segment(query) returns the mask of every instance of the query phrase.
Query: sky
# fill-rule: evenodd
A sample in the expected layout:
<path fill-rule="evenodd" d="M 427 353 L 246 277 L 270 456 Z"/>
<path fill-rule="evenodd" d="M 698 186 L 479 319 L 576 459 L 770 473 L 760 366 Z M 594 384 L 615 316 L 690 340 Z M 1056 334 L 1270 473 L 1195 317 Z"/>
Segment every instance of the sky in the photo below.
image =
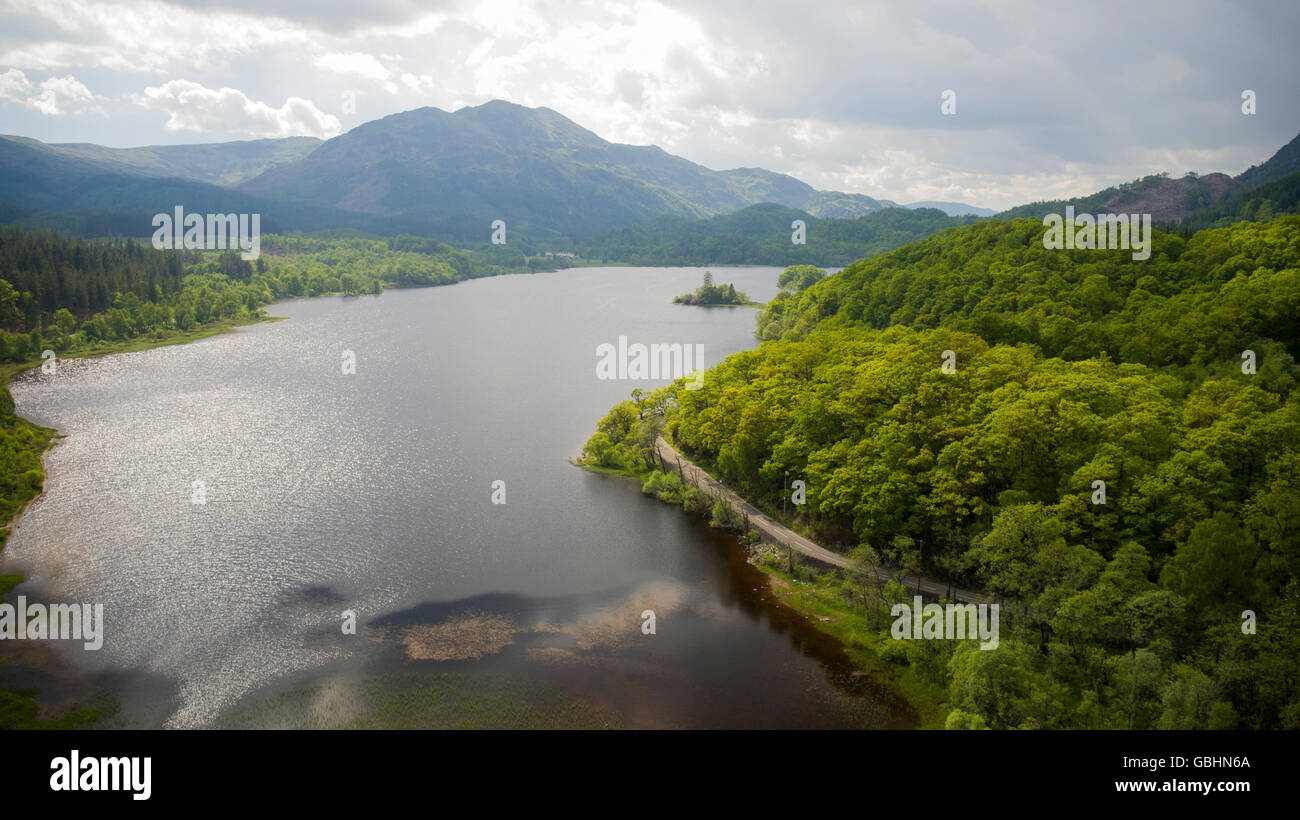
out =
<path fill-rule="evenodd" d="M 430 105 L 450 111 L 496 99 L 554 109 L 610 141 L 654 145 L 712 168 L 759 167 L 791 174 L 820 189 L 848 191 L 901 202 L 943 199 L 994 208 L 1088 193 L 1154 172 L 1238 172 L 1265 160 L 1300 131 L 1300 2 L 922 2 L 840 2 L 753 0 L 581 0 L 412 2 L 397 0 L 352 4 L 266 0 L 92 2 L 88 0 L 0 0 L 0 131 L 52 142 L 90 142 L 119 147 L 305 135 L 329 138 L 377 117 Z M 1254 91 L 1255 114 L 1242 113 L 1245 91 Z"/>

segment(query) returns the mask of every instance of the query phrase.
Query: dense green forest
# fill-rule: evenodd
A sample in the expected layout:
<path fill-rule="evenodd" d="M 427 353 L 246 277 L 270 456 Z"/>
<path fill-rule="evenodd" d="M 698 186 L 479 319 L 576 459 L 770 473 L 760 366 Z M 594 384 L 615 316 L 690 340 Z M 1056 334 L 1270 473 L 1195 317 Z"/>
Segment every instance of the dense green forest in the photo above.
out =
<path fill-rule="evenodd" d="M 769 203 L 751 206 L 730 214 L 699 220 L 666 216 L 643 226 L 611 230 L 591 242 L 578 245 L 582 257 L 616 261 L 637 265 L 692 265 L 727 264 L 843 266 L 864 256 L 877 254 L 952 227 L 971 224 L 980 218 L 972 216 L 950 217 L 936 209 L 889 208 L 853 219 L 827 218 L 822 220 L 799 210 Z M 793 244 L 791 226 L 795 219 L 805 222 L 805 244 Z"/>
<path fill-rule="evenodd" d="M 780 512 L 784 471 L 807 482 L 807 500 L 790 523 L 866 563 L 923 572 L 990 591 L 1004 602 L 1001 644 L 988 652 L 967 641 L 883 641 L 881 654 L 944 688 L 948 727 L 1300 728 L 1300 502 L 1300 395 L 1294 356 L 1300 348 L 1300 216 L 1245 222 L 1184 237 L 1157 232 L 1150 260 L 1136 262 L 1126 251 L 1045 251 L 1038 220 L 993 220 L 943 233 L 853 265 L 797 293 L 780 293 L 758 320 L 759 348 L 733 355 L 709 372 L 698 391 L 675 385 L 614 407 L 586 447 L 587 458 L 608 467 L 647 472 L 653 465 L 647 444 L 661 430 L 694 459 L 767 510 Z M 886 637 L 888 605 L 909 595 L 896 583 L 875 586 L 871 572 L 820 579 Z"/>

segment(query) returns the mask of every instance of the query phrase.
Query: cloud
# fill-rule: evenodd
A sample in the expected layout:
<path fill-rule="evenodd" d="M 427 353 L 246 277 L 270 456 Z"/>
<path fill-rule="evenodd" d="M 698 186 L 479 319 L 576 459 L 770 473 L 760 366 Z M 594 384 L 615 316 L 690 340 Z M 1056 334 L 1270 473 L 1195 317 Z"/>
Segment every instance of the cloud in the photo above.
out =
<path fill-rule="evenodd" d="M 91 111 L 104 113 L 96 103 L 98 99 L 84 84 L 71 75 L 47 78 L 34 86 L 23 71 L 12 68 L 0 75 L 0 100 L 18 103 L 48 116 L 59 116 L 74 112 Z"/>
<path fill-rule="evenodd" d="M 94 0 L 6 0 L 3 10 L 4 30 L 0 35 L 0 64 L 33 70 L 54 70 L 75 67 L 127 72 L 148 72 L 210 70 L 226 65 L 230 59 L 313 42 L 313 32 L 281 18 L 221 10 L 193 10 L 158 0 L 126 0 L 122 2 L 98 2 Z"/>
<path fill-rule="evenodd" d="M 381 0 L 363 7 L 275 0 L 0 0 L 0 67 L 80 76 L 118 95 L 101 103 L 114 114 L 97 136 L 135 145 L 159 140 L 138 117 L 115 117 L 148 72 L 151 86 L 185 77 L 211 95 L 183 105 L 171 94 L 150 104 L 168 113 L 167 130 L 234 127 L 192 109 L 231 106 L 240 133 L 330 132 L 335 126 L 307 100 L 364 99 L 364 111 L 328 109 L 355 122 L 430 104 L 450 110 L 496 98 L 554 109 L 612 141 L 655 145 L 716 169 L 764 164 L 814 185 L 903 201 L 964 198 L 988 206 L 1011 205 L 1063 192 L 1080 194 L 1155 171 L 1239 171 L 1266 158 L 1300 130 L 1300 55 L 1286 35 L 1300 26 L 1300 5 L 1224 0 L 1214 11 L 1177 0 L 1155 0 L 1112 14 L 1079 15 L 1076 9 L 1009 0 L 995 4 L 948 0 L 911 4 L 847 0 L 809 4 L 800 0 Z M 1259 116 L 1242 117 L 1239 93 L 1249 87 L 1259 94 Z M 45 89 L 25 89 L 14 75 L 2 94 L 40 101 Z M 958 92 L 958 115 L 941 117 L 939 94 L 946 88 Z M 50 106 L 64 111 L 74 102 L 55 89 Z M 245 99 L 220 100 L 224 85 L 243 90 Z M 290 100 L 277 110 L 247 100 Z"/>
<path fill-rule="evenodd" d="M 33 86 L 26 76 L 24 72 L 17 69 L 10 69 L 3 74 L 0 74 L 0 100 L 23 103 L 33 90 Z"/>
<path fill-rule="evenodd" d="M 401 75 L 401 83 L 412 92 L 421 95 L 427 95 L 433 92 L 434 88 L 434 82 L 432 77 L 426 74 L 422 75 L 416 75 L 408 72 Z"/>
<path fill-rule="evenodd" d="M 362 52 L 353 52 L 345 53 L 331 52 L 318 57 L 314 62 L 315 66 L 341 75 L 350 76 L 381 83 L 391 92 L 397 91 L 397 85 L 390 80 L 393 72 L 385 66 L 373 55 Z"/>
<path fill-rule="evenodd" d="M 241 91 L 231 88 L 212 89 L 188 80 L 172 80 L 160 86 L 146 88 L 144 94 L 134 96 L 135 103 L 148 109 L 168 113 L 168 118 L 163 128 L 168 131 L 188 131 L 218 134 L 237 134 L 261 137 L 311 136 L 327 138 L 337 135 L 342 129 L 338 118 L 320 111 L 310 100 L 291 96 L 277 109 L 264 102 L 252 100 Z"/>
<path fill-rule="evenodd" d="M 96 98 L 87 87 L 71 75 L 61 77 L 52 77 L 40 82 L 40 95 L 25 101 L 28 106 L 47 115 L 59 115 L 68 113 L 68 106 L 79 107 L 83 104 L 93 103 Z"/>

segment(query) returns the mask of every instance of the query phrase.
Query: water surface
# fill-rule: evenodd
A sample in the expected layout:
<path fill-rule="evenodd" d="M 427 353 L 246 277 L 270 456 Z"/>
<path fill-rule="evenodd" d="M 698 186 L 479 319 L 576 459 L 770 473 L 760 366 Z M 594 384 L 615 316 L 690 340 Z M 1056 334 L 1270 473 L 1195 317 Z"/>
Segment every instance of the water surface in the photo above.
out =
<path fill-rule="evenodd" d="M 775 603 L 733 540 L 640 493 L 635 483 L 579 470 L 569 464 L 607 409 L 637 387 L 651 389 L 664 383 L 597 380 L 596 346 L 616 342 L 703 344 L 708 363 L 753 346 L 754 309 L 695 309 L 670 302 L 699 283 L 700 269 L 593 268 L 477 280 L 444 287 L 279 303 L 270 312 L 288 318 L 190 344 L 62 364 L 53 376 L 30 372 L 11 387 L 20 414 L 67 435 L 48 456 L 45 492 L 22 517 L 4 553 L 2 571 L 27 573 L 27 596 L 104 603 L 107 623 L 104 649 L 91 653 L 55 644 L 62 658 L 122 704 L 113 726 L 902 726 L 907 712 L 850 668 L 836 644 Z M 774 296 L 777 268 L 717 270 L 758 301 Z M 357 612 L 357 635 L 342 634 L 341 613 Z M 491 504 L 493 481 L 505 481 L 506 504 Z M 640 630 L 645 609 L 656 612 L 656 634 Z M 345 350 L 355 356 L 356 373 L 342 373 Z"/>

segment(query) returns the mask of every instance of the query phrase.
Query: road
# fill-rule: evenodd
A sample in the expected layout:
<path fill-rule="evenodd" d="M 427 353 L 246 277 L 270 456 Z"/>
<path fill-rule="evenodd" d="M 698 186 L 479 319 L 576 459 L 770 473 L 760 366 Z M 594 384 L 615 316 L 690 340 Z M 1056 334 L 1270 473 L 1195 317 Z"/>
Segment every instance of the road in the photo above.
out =
<path fill-rule="evenodd" d="M 663 466 L 677 471 L 684 481 L 707 492 L 713 498 L 722 498 L 748 519 L 749 527 L 759 532 L 764 541 L 789 547 L 824 565 L 845 568 L 851 563 L 846 556 L 828 549 L 808 539 L 769 517 L 717 481 L 675 449 L 666 439 L 659 437 L 656 442 L 656 452 Z M 962 603 L 994 603 L 994 598 L 973 591 L 952 587 L 945 581 L 905 573 L 901 579 L 906 589 L 912 591 L 919 589 L 922 594 L 937 598 L 950 598 Z M 887 580 L 895 577 L 895 572 L 878 566 L 875 570 L 878 577 Z"/>

